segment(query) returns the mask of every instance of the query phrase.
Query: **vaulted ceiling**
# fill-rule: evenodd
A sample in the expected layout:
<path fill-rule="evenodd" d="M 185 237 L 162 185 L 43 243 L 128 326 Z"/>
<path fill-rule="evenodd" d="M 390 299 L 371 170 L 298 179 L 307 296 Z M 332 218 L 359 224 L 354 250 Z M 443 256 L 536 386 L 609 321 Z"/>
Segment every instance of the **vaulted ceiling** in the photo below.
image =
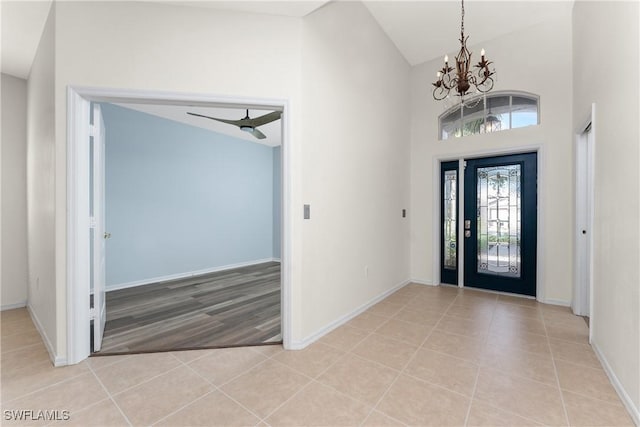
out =
<path fill-rule="evenodd" d="M 417 1 L 390 0 L 386 1 L 365 1 L 364 4 L 410 64 L 415 65 L 457 50 L 460 26 L 460 2 L 456 0 L 431 1 L 427 0 Z M 469 44 L 474 45 L 550 19 L 573 5 L 573 1 L 537 1 L 517 0 L 505 1 L 467 0 L 465 23 L 467 34 L 471 35 Z M 32 1 L 21 1 L 1 0 L 2 46 L 2 72 L 23 78 L 27 78 L 52 0 Z M 146 0 L 190 7 L 225 9 L 239 12 L 303 17 L 330 2 L 313 0 L 284 1 L 208 1 Z"/>
<path fill-rule="evenodd" d="M 456 0 L 432 1 L 374 0 L 363 2 L 370 12 L 397 47 L 409 64 L 414 65 L 431 60 L 447 53 L 451 55 L 457 51 L 460 26 L 460 2 Z M 475 45 L 551 18 L 573 5 L 573 1 L 529 1 L 521 0 L 501 1 L 467 0 L 466 5 L 465 27 L 470 38 L 469 45 Z M 18 1 L 0 0 L 2 55 L 1 61 L 3 73 L 26 79 L 29 73 L 52 0 Z M 146 1 L 192 7 L 222 9 L 240 12 L 298 17 L 303 17 L 330 2 L 312 0 L 290 1 L 207 1 L 145 0 Z M 187 115 L 185 107 L 129 104 L 122 106 L 172 120 L 272 146 L 280 144 L 281 130 L 279 121 L 260 127 L 268 138 L 260 141 L 232 126 Z M 244 116 L 244 110 L 233 108 L 199 108 L 198 113 L 221 118 L 236 119 Z M 251 118 L 267 111 L 251 110 Z"/>

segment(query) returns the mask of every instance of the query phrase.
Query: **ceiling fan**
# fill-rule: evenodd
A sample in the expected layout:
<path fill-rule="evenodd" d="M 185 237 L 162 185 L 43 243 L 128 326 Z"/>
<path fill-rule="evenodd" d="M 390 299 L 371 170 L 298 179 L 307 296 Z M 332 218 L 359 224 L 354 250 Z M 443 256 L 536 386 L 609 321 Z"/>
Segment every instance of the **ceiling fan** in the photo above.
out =
<path fill-rule="evenodd" d="M 217 118 L 199 114 L 190 112 L 186 113 L 194 116 L 202 117 L 237 126 L 241 130 L 251 134 L 258 139 L 264 139 L 267 137 L 256 127 L 258 127 L 277 120 L 281 118 L 282 111 L 275 111 L 253 119 L 249 117 L 248 109 L 247 108 L 245 117 L 239 120 L 233 120 Z"/>

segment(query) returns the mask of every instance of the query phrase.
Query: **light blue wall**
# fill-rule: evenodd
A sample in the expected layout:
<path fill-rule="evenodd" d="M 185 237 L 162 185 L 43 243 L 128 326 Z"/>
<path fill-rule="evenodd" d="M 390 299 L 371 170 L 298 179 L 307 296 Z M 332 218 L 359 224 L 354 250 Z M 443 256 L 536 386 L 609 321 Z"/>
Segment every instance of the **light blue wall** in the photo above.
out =
<path fill-rule="evenodd" d="M 106 133 L 106 229 L 113 236 L 107 242 L 106 256 L 107 268 L 107 287 L 164 276 L 179 274 L 274 257 L 274 215 L 280 216 L 278 187 L 278 204 L 274 207 L 274 148 L 201 129 L 109 104 L 102 104 Z"/>

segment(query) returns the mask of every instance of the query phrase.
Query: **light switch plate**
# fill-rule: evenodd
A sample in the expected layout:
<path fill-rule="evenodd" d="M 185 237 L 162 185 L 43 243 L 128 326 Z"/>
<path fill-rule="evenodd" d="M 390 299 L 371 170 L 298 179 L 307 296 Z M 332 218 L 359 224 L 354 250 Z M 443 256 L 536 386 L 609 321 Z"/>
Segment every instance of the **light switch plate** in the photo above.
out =
<path fill-rule="evenodd" d="M 310 206 L 309 204 L 305 204 L 304 207 L 304 219 L 310 219 Z"/>

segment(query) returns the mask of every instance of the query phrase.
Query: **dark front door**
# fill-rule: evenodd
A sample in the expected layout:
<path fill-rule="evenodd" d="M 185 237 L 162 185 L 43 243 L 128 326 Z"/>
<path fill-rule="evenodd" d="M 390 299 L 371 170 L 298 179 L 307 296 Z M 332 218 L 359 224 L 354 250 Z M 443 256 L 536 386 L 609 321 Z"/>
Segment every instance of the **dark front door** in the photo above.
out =
<path fill-rule="evenodd" d="M 457 237 L 458 223 L 458 165 L 459 161 L 441 162 L 441 220 L 440 235 L 441 283 L 458 285 L 458 241 Z"/>
<path fill-rule="evenodd" d="M 466 160 L 465 176 L 464 217 L 464 270 L 465 286 L 536 296 L 537 181 L 537 153 L 521 154 Z"/>

